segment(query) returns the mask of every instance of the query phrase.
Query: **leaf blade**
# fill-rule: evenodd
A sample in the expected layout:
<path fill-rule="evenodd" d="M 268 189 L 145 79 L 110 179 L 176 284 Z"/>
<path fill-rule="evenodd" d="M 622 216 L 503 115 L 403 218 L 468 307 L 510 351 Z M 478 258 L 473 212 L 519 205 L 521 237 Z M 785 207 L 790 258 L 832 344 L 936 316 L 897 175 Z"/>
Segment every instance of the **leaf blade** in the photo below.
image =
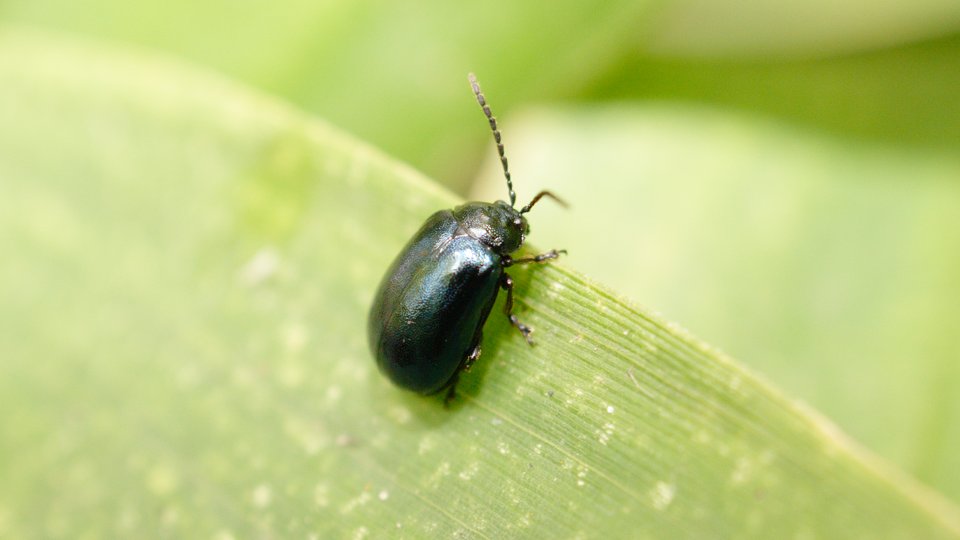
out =
<path fill-rule="evenodd" d="M 483 537 L 550 535 L 676 536 L 800 534 L 953 537 L 958 533 L 952 508 L 913 483 L 876 469 L 774 390 L 681 330 L 639 310 L 560 264 L 516 271 L 520 314 L 537 329 L 538 347 L 530 349 L 500 316 L 487 323 L 484 357 L 465 381 L 455 410 L 395 389 L 377 374 L 366 349 L 362 322 L 380 272 L 426 214 L 455 200 L 409 169 L 301 114 L 208 76 L 138 55 L 13 32 L 0 37 L 0 131 L 0 177 L 11 196 L 0 202 L 0 238 L 18 257 L 3 279 L 0 345 L 7 375 L 0 382 L 0 474 L 0 531 L 16 536 L 122 535 L 144 530 L 173 535 L 457 535 Z"/>

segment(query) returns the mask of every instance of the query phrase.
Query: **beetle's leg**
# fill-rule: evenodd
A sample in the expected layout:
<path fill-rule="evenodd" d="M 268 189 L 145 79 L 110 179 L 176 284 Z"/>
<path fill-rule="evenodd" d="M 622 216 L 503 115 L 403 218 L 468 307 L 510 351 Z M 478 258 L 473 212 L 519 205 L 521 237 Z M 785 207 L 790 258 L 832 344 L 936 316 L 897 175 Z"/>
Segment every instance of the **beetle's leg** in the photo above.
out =
<path fill-rule="evenodd" d="M 466 358 L 461 369 L 464 371 L 469 371 L 474 362 L 480 357 L 481 353 L 481 347 L 479 343 L 480 339 L 478 339 L 478 343 L 472 351 Z"/>
<path fill-rule="evenodd" d="M 459 376 L 461 371 L 468 371 L 472 365 L 481 355 L 481 348 L 478 338 L 478 343 L 471 352 L 464 360 L 461 365 L 449 382 L 447 388 L 447 392 L 444 398 L 444 406 L 448 408 L 450 403 L 456 396 L 456 387 L 459 381 Z"/>
<path fill-rule="evenodd" d="M 456 395 L 456 388 L 459 378 L 459 369 L 453 376 L 450 382 L 443 402 L 445 408 L 449 408 L 450 404 Z"/>
<path fill-rule="evenodd" d="M 522 334 L 528 344 L 532 346 L 534 343 L 530 335 L 532 332 L 532 328 L 520 322 L 516 315 L 512 313 L 513 307 L 513 288 L 514 284 L 512 278 L 504 271 L 501 280 L 501 287 L 506 290 L 507 294 L 505 305 L 505 312 L 509 319 L 512 325 L 516 327 Z"/>
<path fill-rule="evenodd" d="M 554 249 L 542 254 L 534 256 L 525 257 L 517 259 L 508 258 L 504 263 L 504 266 L 509 266 L 517 264 L 536 263 L 541 263 L 558 258 L 561 254 L 565 254 L 568 252 L 564 249 L 558 250 Z"/>

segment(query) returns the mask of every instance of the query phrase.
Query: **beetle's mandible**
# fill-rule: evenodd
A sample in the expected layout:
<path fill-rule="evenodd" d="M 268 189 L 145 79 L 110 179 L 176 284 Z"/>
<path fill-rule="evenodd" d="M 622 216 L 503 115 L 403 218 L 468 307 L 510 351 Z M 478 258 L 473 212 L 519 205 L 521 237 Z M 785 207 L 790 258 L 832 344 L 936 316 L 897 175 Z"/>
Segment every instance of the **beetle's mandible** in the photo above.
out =
<path fill-rule="evenodd" d="M 507 185 L 510 202 L 469 202 L 450 210 L 440 210 L 431 216 L 399 254 L 387 271 L 375 296 L 368 318 L 368 340 L 380 370 L 400 387 L 426 395 L 446 391 L 445 404 L 453 398 L 460 372 L 468 369 L 480 355 L 483 327 L 501 289 L 506 291 L 505 314 L 532 346 L 531 328 L 520 322 L 513 312 L 513 281 L 505 270 L 514 264 L 546 262 L 566 251 L 554 250 L 535 256 L 514 259 L 509 255 L 521 247 L 529 230 L 525 215 L 545 196 L 565 204 L 550 192 L 542 191 L 518 211 L 515 207 L 516 198 L 498 126 L 474 75 L 470 73 L 469 80 L 474 94 L 489 122 L 498 151 Z"/>

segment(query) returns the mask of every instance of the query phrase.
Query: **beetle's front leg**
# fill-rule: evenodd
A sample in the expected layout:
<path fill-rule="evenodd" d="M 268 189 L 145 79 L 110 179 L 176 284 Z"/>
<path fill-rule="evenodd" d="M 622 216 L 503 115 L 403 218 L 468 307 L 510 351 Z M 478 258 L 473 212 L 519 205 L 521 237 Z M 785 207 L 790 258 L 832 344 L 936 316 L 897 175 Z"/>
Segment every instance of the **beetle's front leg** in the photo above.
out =
<path fill-rule="evenodd" d="M 534 256 L 523 257 L 518 259 L 514 259 L 506 256 L 502 266 L 507 267 L 517 264 L 536 263 L 542 263 L 553 259 L 557 259 L 561 254 L 565 254 L 568 252 L 564 249 L 558 250 L 554 249 L 545 253 Z"/>
<path fill-rule="evenodd" d="M 531 346 L 535 344 L 530 336 L 533 330 L 528 326 L 520 322 L 516 315 L 513 312 L 513 288 L 514 284 L 512 279 L 505 271 L 501 278 L 501 287 L 506 290 L 507 296 L 504 310 L 512 325 L 516 327 L 522 334 L 527 343 Z"/>

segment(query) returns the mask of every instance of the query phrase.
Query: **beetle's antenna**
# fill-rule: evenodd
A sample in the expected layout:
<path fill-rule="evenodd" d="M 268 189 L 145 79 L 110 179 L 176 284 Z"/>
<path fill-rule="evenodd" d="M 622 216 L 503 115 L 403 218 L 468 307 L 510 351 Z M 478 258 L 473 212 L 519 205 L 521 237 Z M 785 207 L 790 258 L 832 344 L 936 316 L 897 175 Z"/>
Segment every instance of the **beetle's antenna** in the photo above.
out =
<path fill-rule="evenodd" d="M 513 189 L 511 176 L 508 167 L 508 162 L 504 152 L 504 145 L 502 144 L 501 135 L 497 125 L 496 119 L 493 115 L 480 88 L 478 81 L 473 73 L 469 73 L 468 78 L 478 102 L 487 118 L 494 137 L 507 184 L 511 207 L 515 206 L 516 195 Z"/>
<path fill-rule="evenodd" d="M 538 201 L 545 196 L 549 197 L 558 203 L 566 209 L 569 205 L 562 199 L 555 195 L 549 191 L 540 191 L 531 201 L 531 202 L 522 208 L 519 213 L 522 214 L 529 212 Z"/>

